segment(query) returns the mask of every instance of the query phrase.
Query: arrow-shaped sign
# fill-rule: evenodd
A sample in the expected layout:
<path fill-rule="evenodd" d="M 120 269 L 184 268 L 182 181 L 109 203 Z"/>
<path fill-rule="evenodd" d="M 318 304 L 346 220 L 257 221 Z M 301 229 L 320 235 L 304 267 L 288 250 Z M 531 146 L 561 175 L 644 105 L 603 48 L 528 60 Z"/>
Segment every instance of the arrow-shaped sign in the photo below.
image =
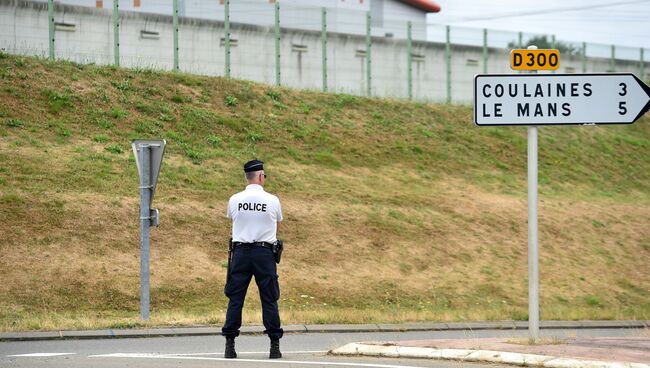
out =
<path fill-rule="evenodd" d="M 162 160 L 166 145 L 166 142 L 163 138 L 158 140 L 134 140 L 132 143 L 132 147 L 139 175 L 140 173 L 140 161 L 139 152 L 142 145 L 147 145 L 151 147 L 150 175 L 149 182 L 152 188 L 151 198 L 150 202 L 152 202 L 156 187 L 162 161 Z"/>
<path fill-rule="evenodd" d="M 606 74 L 495 74 L 477 75 L 474 80 L 474 123 L 480 126 L 516 125 L 559 125 L 582 124 L 631 124 L 645 114 L 650 108 L 650 88 L 631 73 Z"/>

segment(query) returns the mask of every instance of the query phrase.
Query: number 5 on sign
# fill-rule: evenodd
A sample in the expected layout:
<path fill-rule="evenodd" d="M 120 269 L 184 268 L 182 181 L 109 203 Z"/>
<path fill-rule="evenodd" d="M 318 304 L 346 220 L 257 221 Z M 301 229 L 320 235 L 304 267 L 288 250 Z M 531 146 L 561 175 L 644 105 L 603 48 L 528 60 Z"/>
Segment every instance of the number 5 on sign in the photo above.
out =
<path fill-rule="evenodd" d="M 627 110 L 626 103 L 625 101 L 620 101 L 619 104 L 619 109 L 618 111 L 619 115 L 623 115 L 627 114 Z M 625 96 L 627 93 L 627 87 L 626 83 L 619 83 L 619 87 L 621 87 L 621 91 L 617 94 L 620 96 Z"/>
<path fill-rule="evenodd" d="M 526 49 L 516 49 L 511 51 L 511 69 L 516 70 L 557 70 L 560 66 L 560 55 L 559 50 L 551 49 L 530 50 Z"/>

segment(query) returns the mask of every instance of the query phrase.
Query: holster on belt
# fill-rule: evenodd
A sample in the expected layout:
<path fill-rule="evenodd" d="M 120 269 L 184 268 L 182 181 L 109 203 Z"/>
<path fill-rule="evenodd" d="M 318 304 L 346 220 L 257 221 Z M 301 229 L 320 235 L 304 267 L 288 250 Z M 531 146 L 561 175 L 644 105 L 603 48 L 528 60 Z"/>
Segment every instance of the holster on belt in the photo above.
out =
<path fill-rule="evenodd" d="M 280 263 L 283 250 L 283 241 L 278 239 L 277 241 L 272 244 L 272 251 L 274 255 L 275 261 L 278 265 Z"/>

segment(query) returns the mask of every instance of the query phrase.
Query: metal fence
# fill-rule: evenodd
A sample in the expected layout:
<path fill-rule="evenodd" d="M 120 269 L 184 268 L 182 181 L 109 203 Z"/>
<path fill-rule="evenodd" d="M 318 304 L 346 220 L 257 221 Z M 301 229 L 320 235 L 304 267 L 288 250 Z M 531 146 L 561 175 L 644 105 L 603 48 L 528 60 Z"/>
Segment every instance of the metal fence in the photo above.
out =
<path fill-rule="evenodd" d="M 628 71 L 636 73 L 642 80 L 647 76 L 643 48 L 636 48 L 559 40 L 553 35 L 536 34 L 428 24 L 424 21 L 400 21 L 388 19 L 374 20 L 370 11 L 360 11 L 245 0 L 212 2 L 196 10 L 192 18 L 179 15 L 178 0 L 152 0 L 163 15 L 141 19 L 129 11 L 120 11 L 119 0 L 106 0 L 107 10 L 59 4 L 52 0 L 0 0 L 0 47 L 10 53 L 37 55 L 72 60 L 78 62 L 143 67 L 238 78 L 299 88 L 440 102 L 466 102 L 471 99 L 472 79 L 476 73 L 508 72 L 508 53 L 510 48 L 524 48 L 533 42 L 540 48 L 559 48 L 562 54 L 562 72 L 573 73 Z M 82 13 L 99 20 L 82 22 L 74 16 Z M 40 11 L 47 6 L 47 21 Z M 256 28 L 245 27 L 253 22 Z"/>

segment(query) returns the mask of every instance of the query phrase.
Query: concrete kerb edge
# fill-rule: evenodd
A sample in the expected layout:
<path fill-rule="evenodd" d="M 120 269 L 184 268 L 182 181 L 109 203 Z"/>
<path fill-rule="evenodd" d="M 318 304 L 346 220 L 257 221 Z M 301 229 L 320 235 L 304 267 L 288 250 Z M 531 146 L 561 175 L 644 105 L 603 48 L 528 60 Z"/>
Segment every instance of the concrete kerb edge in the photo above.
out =
<path fill-rule="evenodd" d="M 467 362 L 482 362 L 497 363 L 521 366 L 533 366 L 551 368 L 617 368 L 621 367 L 640 368 L 650 368 L 650 365 L 639 363 L 613 362 L 586 360 L 539 355 L 482 350 L 450 349 L 441 349 L 376 345 L 370 345 L 359 343 L 351 343 L 327 352 L 332 355 L 353 356 L 366 356 L 400 358 L 427 359 L 453 360 Z"/>
<path fill-rule="evenodd" d="M 191 336 L 208 336 L 219 335 L 221 331 L 218 327 L 198 326 L 194 327 L 178 327 L 139 329 L 111 329 L 91 331 L 61 331 L 0 333 L 0 341 L 32 341 L 78 339 L 129 338 Z M 418 331 L 449 331 L 472 330 L 484 330 L 488 329 L 513 330 L 527 329 L 527 321 L 499 321 L 497 322 L 436 323 L 406 324 L 325 325 L 291 325 L 285 326 L 285 333 L 345 333 L 386 332 L 397 331 L 401 332 Z M 639 320 L 637 321 L 542 321 L 541 329 L 583 329 L 606 328 L 650 328 L 650 320 Z M 241 335 L 258 335 L 263 333 L 263 326 L 248 326 L 241 329 Z"/>

